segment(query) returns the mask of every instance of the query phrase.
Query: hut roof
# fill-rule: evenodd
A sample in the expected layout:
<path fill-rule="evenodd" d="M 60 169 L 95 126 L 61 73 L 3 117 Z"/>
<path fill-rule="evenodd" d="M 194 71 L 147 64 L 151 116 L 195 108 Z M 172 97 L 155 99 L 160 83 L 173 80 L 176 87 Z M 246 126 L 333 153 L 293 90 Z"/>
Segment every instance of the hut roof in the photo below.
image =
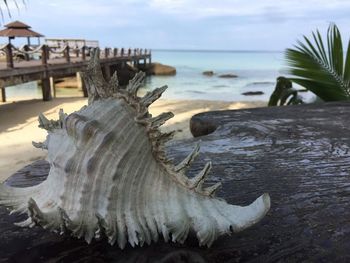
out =
<path fill-rule="evenodd" d="M 30 26 L 20 21 L 16 20 L 16 21 L 9 23 L 5 25 L 3 25 L 7 28 L 31 28 Z"/>
<path fill-rule="evenodd" d="M 0 36 L 7 37 L 42 37 L 45 36 L 41 34 L 34 31 L 30 29 L 31 27 L 22 22 L 19 21 L 15 21 L 5 25 L 6 29 L 0 30 Z"/>

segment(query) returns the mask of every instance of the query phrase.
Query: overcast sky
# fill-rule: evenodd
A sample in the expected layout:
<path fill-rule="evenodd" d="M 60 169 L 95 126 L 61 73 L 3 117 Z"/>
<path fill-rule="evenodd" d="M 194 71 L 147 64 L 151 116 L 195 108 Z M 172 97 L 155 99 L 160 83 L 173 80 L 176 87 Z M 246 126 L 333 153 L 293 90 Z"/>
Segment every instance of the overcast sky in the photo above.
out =
<path fill-rule="evenodd" d="M 33 29 L 49 37 L 86 38 L 100 41 L 100 46 L 161 48 L 168 49 L 260 50 L 282 50 L 293 45 L 295 40 L 317 28 L 325 32 L 330 22 L 335 22 L 339 27 L 346 41 L 350 35 L 350 0 L 183 0 L 55 0 L 26 0 L 26 8 L 17 0 L 20 6 L 19 14 L 11 5 L 12 19 L 5 16 L 5 23 L 15 20 L 19 20 L 31 25 Z"/>

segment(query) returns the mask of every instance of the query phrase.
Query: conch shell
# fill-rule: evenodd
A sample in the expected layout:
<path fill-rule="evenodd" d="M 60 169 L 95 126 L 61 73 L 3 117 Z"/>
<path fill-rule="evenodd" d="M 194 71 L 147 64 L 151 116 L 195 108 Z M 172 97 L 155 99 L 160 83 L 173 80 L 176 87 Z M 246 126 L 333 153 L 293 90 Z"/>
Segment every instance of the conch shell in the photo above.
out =
<path fill-rule="evenodd" d="M 100 51 L 96 50 L 87 70 L 83 75 L 89 95 L 88 105 L 74 113 L 67 115 L 60 111 L 58 120 L 49 120 L 41 114 L 39 118 L 40 126 L 48 131 L 47 140 L 42 143 L 33 143 L 35 147 L 47 149 L 50 171 L 46 181 L 36 186 L 24 188 L 15 188 L 0 184 L 0 204 L 11 208 L 12 212 L 27 213 L 29 219 L 17 224 L 24 227 L 38 225 L 46 229 L 60 233 L 69 232 L 79 238 L 84 238 L 89 244 L 93 238 L 106 237 L 112 246 L 115 242 L 123 249 L 128 242 L 133 246 L 157 241 L 161 234 L 165 241 L 184 242 L 190 231 L 194 231 L 201 245 L 210 246 L 218 236 L 243 230 L 257 222 L 266 214 L 270 207 L 270 199 L 268 194 L 264 194 L 248 206 L 243 207 L 228 204 L 223 200 L 213 197 L 220 183 L 203 189 L 203 183 L 212 167 L 210 161 L 194 178 L 187 178 L 185 172 L 199 152 L 198 145 L 182 162 L 175 166 L 166 156 L 163 145 L 172 138 L 173 133 L 162 133 L 158 128 L 174 115 L 170 111 L 153 118 L 147 109 L 166 90 L 167 86 L 155 89 L 141 98 L 136 95 L 144 79 L 144 73 L 138 73 L 129 83 L 125 90 L 119 87 L 116 73 L 108 83 L 103 77 L 98 60 Z"/>

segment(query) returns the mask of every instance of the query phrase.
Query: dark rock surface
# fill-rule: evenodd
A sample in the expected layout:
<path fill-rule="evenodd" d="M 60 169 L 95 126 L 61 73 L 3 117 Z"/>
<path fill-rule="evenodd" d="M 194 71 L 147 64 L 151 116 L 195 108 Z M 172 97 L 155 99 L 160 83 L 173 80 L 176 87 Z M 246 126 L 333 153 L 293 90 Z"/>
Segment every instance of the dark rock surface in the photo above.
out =
<path fill-rule="evenodd" d="M 238 78 L 238 76 L 234 74 L 223 74 L 218 76 L 220 78 Z"/>
<path fill-rule="evenodd" d="M 159 63 L 153 63 L 147 68 L 146 73 L 150 75 L 168 76 L 171 76 L 176 75 L 176 68 L 168 65 L 166 65 Z"/>
<path fill-rule="evenodd" d="M 208 76 L 213 76 L 214 74 L 214 72 L 212 71 L 206 71 L 202 72 L 203 75 Z"/>
<path fill-rule="evenodd" d="M 263 95 L 265 93 L 261 91 L 248 91 L 250 92 L 246 92 L 242 93 L 242 95 L 249 96 L 259 95 Z"/>
<path fill-rule="evenodd" d="M 197 141 L 201 140 L 201 153 L 188 174 L 192 175 L 200 170 L 208 160 L 212 160 L 213 168 L 207 183 L 223 182 L 223 187 L 217 194 L 233 204 L 245 205 L 267 191 L 271 197 L 271 209 L 265 218 L 258 224 L 240 233 L 220 238 L 210 249 L 198 247 L 196 238 L 190 237 L 184 245 L 159 243 L 141 248 L 128 247 L 122 251 L 116 246 L 112 247 L 104 241 L 96 241 L 89 245 L 68 236 L 59 236 L 36 227 L 22 230 L 11 223 L 18 221 L 18 216 L 8 216 L 5 208 L 0 208 L 0 257 L 3 261 L 16 262 L 173 262 L 350 262 L 350 174 L 350 103 L 329 103 L 326 104 L 263 108 L 234 111 L 210 112 L 194 116 L 190 123 L 197 123 L 197 127 L 212 125 L 215 131 L 210 135 L 199 138 L 174 142 L 168 145 L 168 153 L 177 163 L 191 151 Z M 48 171 L 48 165 L 43 161 L 39 161 L 19 171 L 7 183 L 13 185 L 23 186 L 35 184 L 44 179 Z"/>

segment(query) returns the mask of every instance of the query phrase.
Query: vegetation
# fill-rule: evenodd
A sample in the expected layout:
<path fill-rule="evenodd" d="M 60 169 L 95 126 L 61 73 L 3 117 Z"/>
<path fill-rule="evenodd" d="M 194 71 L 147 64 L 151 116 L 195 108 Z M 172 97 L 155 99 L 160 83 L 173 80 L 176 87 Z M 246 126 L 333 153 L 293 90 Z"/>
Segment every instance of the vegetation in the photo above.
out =
<path fill-rule="evenodd" d="M 312 40 L 304 36 L 305 43 L 298 41 L 294 49 L 287 49 L 286 53 L 286 57 L 289 67 L 289 72 L 292 76 L 291 81 L 304 87 L 315 94 L 324 101 L 329 101 L 350 100 L 350 40 L 348 44 L 347 53 L 344 55 L 342 39 L 339 30 L 335 24 L 331 24 L 329 27 L 327 37 L 327 50 L 325 47 L 324 42 L 318 30 L 312 33 Z"/>
<path fill-rule="evenodd" d="M 269 103 L 268 101 L 268 106 L 274 106 L 291 105 L 302 104 L 303 102 L 299 95 L 298 96 L 298 91 L 292 87 L 292 82 L 288 79 L 284 77 L 278 77 L 275 89 L 270 98 Z"/>
<path fill-rule="evenodd" d="M 3 0 L 1 5 L 1 2 L 0 5 L 0 13 L 2 20 L 3 22 L 4 20 L 4 8 L 6 9 L 9 17 L 11 18 L 11 12 L 9 6 L 9 0 Z M 19 11 L 19 7 L 18 4 L 16 0 L 12 0 L 12 1 L 16 6 L 16 7 Z M 22 1 L 25 6 L 25 0 L 22 0 Z"/>

